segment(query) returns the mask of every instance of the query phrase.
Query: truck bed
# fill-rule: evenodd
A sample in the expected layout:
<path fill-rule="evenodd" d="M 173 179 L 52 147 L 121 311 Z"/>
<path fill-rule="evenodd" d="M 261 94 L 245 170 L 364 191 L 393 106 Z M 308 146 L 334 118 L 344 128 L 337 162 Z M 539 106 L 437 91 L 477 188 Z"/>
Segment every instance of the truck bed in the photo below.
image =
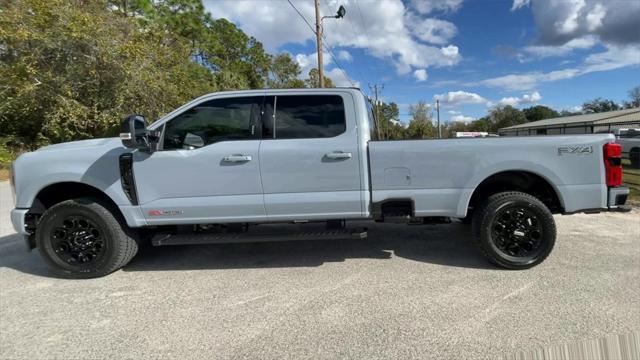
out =
<path fill-rule="evenodd" d="M 546 180 L 556 191 L 564 212 L 572 212 L 585 209 L 607 208 L 606 187 L 604 183 L 603 144 L 614 141 L 613 135 L 605 134 L 532 137 L 492 138 L 429 140 L 369 141 L 369 150 L 372 202 L 377 203 L 392 199 L 413 199 L 415 216 L 441 216 L 464 217 L 473 192 L 485 179 L 502 172 L 514 171 L 534 174 Z"/>

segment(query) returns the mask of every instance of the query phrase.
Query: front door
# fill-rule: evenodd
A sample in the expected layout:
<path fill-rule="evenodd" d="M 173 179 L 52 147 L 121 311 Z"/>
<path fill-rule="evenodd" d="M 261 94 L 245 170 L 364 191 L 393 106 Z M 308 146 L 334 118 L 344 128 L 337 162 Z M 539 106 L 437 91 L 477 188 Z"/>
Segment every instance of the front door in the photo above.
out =
<path fill-rule="evenodd" d="M 260 118 L 263 96 L 249 97 L 219 98 L 203 102 L 178 115 L 164 124 L 160 150 L 149 154 L 136 152 L 134 159 L 134 175 L 137 187 L 140 206 L 148 223 L 152 225 L 252 221 L 260 221 L 266 219 L 259 169 L 259 152 L 261 127 Z"/>
<path fill-rule="evenodd" d="M 357 132 L 355 124 L 353 100 L 350 94 L 342 95 L 286 95 L 268 96 L 265 101 L 263 123 L 263 138 L 260 148 L 260 162 L 266 211 L 269 220 L 303 220 L 353 218 L 362 216 L 360 160 Z M 351 121 L 347 121 L 347 113 L 350 113 Z"/>

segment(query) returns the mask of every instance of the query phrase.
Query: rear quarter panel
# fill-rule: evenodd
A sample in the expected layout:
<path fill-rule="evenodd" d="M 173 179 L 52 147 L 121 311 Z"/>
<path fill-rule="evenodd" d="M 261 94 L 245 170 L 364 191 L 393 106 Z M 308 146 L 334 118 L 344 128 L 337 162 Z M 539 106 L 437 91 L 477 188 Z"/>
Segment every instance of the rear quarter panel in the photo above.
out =
<path fill-rule="evenodd" d="M 372 194 L 372 202 L 378 202 L 394 198 L 413 198 L 417 216 L 443 216 L 464 217 L 474 189 L 484 180 L 497 173 L 507 171 L 526 171 L 539 175 L 550 183 L 558 195 L 565 211 L 569 212 L 585 209 L 606 207 L 606 188 L 604 184 L 603 145 L 614 140 L 613 135 L 591 135 L 465 139 L 431 140 L 375 141 L 369 142 Z M 559 148 L 577 147 L 590 148 L 592 152 L 574 153 L 559 152 Z"/>

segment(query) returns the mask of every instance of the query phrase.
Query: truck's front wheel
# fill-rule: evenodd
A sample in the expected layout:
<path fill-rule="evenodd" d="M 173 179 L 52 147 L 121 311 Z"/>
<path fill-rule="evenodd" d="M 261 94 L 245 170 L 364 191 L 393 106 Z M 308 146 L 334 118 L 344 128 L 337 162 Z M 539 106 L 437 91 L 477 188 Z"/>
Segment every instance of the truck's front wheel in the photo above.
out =
<path fill-rule="evenodd" d="M 48 264 L 65 276 L 71 277 L 88 278 L 104 276 L 126 265 L 137 252 L 138 246 L 130 230 L 105 206 L 96 199 L 88 198 L 81 198 L 65 201 L 57 204 L 48 209 L 40 219 L 36 232 L 36 242 L 42 256 Z"/>
<path fill-rule="evenodd" d="M 526 269 L 541 263 L 551 252 L 555 243 L 556 235 L 556 228 L 552 214 L 540 200 L 528 194 L 520 192 L 502 192 L 489 197 L 482 208 L 474 214 L 473 229 L 477 244 L 482 253 L 493 263 L 509 269 Z"/>

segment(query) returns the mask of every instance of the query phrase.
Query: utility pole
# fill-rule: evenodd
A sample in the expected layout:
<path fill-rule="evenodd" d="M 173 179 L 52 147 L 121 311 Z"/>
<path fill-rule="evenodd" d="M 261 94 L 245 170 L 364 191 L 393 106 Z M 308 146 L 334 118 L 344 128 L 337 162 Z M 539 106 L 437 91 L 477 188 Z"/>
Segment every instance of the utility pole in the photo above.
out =
<path fill-rule="evenodd" d="M 441 139 L 441 135 L 440 118 L 440 114 L 439 109 L 440 111 L 439 104 L 439 99 L 436 99 L 437 120 L 437 131 L 438 139 Z"/>
<path fill-rule="evenodd" d="M 370 90 L 374 92 L 375 96 L 375 117 L 376 125 L 378 136 L 381 140 L 384 140 L 385 134 L 383 133 L 381 138 L 381 129 L 382 125 L 381 120 L 379 116 L 379 91 L 381 92 L 384 88 L 384 84 L 380 85 L 376 84 L 373 85 L 369 84 Z"/>
<path fill-rule="evenodd" d="M 316 28 L 317 51 L 318 61 L 318 68 L 319 82 L 318 87 L 323 89 L 324 85 L 324 81 L 323 58 L 322 35 L 322 26 L 320 12 L 320 0 L 314 0 L 315 6 Z"/>
<path fill-rule="evenodd" d="M 324 88 L 324 80 L 323 57 L 323 47 L 322 43 L 323 33 L 322 21 L 326 18 L 332 18 L 339 19 L 344 17 L 346 13 L 345 7 L 341 5 L 337 11 L 336 15 L 332 16 L 320 16 L 320 0 L 314 0 L 315 9 L 316 25 L 316 39 L 317 43 L 318 65 L 318 71 L 319 79 L 318 84 L 319 88 Z"/>

